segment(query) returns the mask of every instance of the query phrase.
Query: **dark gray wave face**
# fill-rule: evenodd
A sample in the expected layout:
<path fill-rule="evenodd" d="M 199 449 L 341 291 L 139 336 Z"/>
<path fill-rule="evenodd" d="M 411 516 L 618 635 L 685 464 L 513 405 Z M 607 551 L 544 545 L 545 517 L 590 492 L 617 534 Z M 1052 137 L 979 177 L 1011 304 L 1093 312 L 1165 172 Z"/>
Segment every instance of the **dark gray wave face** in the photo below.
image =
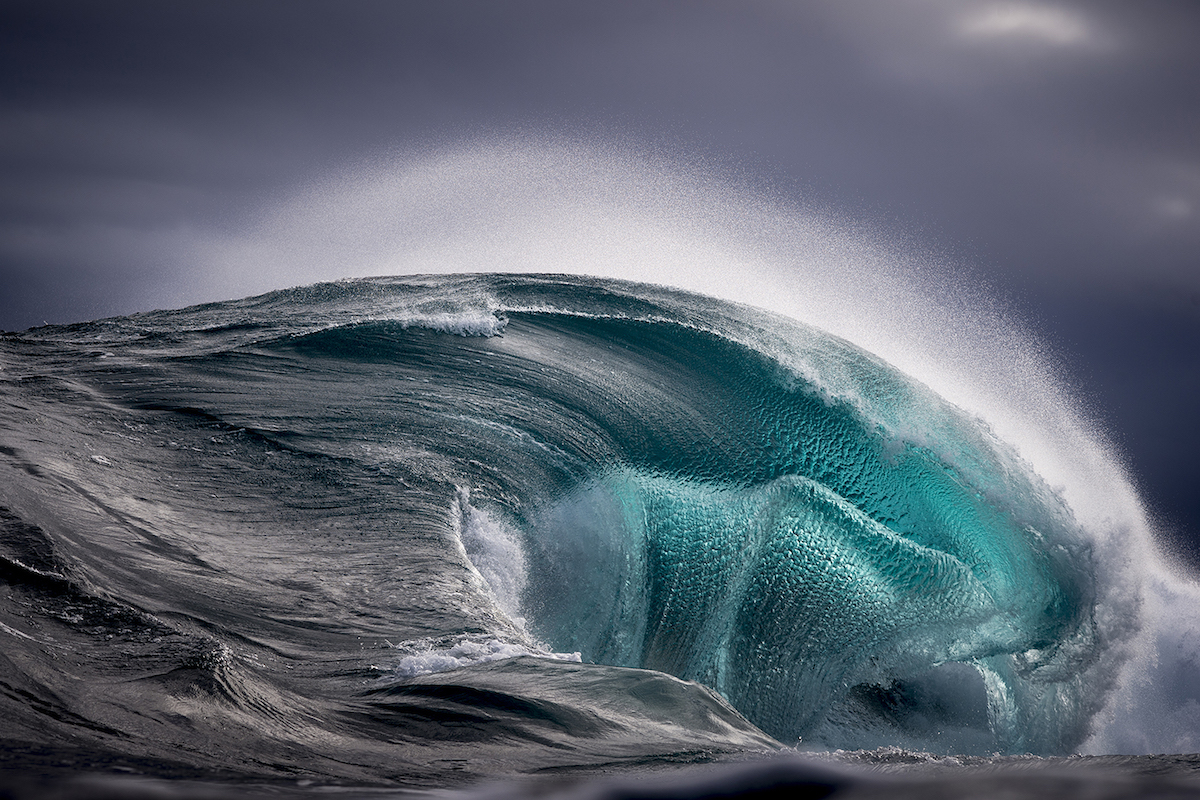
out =
<path fill-rule="evenodd" d="M 867 353 L 822 332 L 745 307 L 651 286 L 559 276 L 453 276 L 362 280 L 294 289 L 240 301 L 0 336 L 0 637 L 0 734 L 31 746 L 78 747 L 239 775 L 305 777 L 428 786 L 538 769 L 701 760 L 792 745 L 852 749 L 891 746 L 938 753 L 1065 753 L 1080 745 L 1117 672 L 1122 631 L 1103 620 L 1132 619 L 1137 609 L 1106 609 L 1088 533 L 1023 461 L 978 422 Z"/>

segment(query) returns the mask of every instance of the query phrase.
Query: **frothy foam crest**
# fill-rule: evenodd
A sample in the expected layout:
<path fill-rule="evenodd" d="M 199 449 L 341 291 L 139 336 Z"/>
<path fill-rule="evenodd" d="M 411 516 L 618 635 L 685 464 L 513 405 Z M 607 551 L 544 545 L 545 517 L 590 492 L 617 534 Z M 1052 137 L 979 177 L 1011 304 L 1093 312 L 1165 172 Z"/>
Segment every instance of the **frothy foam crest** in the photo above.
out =
<path fill-rule="evenodd" d="M 480 312 L 465 312 L 461 313 L 416 314 L 409 316 L 402 316 L 395 320 L 404 329 L 419 328 L 467 337 L 472 336 L 489 337 L 497 335 L 502 332 L 507 324 L 507 320 L 492 314 Z"/>
<path fill-rule="evenodd" d="M 495 603 L 511 621 L 523 630 L 526 622 L 520 613 L 521 596 L 527 584 L 526 563 L 519 535 L 487 511 L 472 507 L 466 490 L 460 490 L 458 501 L 460 517 L 459 537 L 470 564 L 482 579 Z"/>

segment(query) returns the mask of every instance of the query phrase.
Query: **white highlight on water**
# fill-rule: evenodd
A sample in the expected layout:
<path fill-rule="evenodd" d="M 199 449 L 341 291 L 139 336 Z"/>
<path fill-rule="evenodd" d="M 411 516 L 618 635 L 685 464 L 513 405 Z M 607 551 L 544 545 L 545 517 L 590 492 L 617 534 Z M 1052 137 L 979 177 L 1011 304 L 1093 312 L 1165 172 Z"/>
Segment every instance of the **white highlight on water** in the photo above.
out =
<path fill-rule="evenodd" d="M 554 653 L 490 637 L 464 636 L 454 641 L 441 643 L 427 639 L 407 641 L 391 646 L 406 654 L 386 669 L 391 677 L 410 678 L 523 656 L 528 656 L 562 661 L 581 662 L 580 653 Z"/>
<path fill-rule="evenodd" d="M 1100 614 L 1119 615 L 1143 601 L 1144 632 L 1129 645 L 1132 659 L 1088 749 L 1093 752 L 1200 750 L 1200 724 L 1186 712 L 1199 697 L 1196 587 L 1162 567 L 1139 498 L 1107 438 L 1083 410 L 1039 340 L 955 266 L 862 225 L 748 185 L 713 165 L 684 164 L 614 146 L 528 138 L 481 142 L 387 155 L 317 182 L 270 209 L 243 236 L 215 238 L 197 249 L 198 266 L 218 284 L 243 293 L 342 277 L 453 272 L 570 272 L 673 285 L 773 310 L 852 341 L 922 381 L 948 400 L 983 419 L 1063 497 L 1094 541 L 1102 585 Z M 519 618 L 513 602 L 520 579 L 506 567 L 505 537 L 481 537 L 471 558 L 501 607 Z M 491 525 L 484 517 L 471 517 L 464 527 L 464 543 Z M 1131 622 L 1115 618 L 1102 621 L 1109 631 Z"/>

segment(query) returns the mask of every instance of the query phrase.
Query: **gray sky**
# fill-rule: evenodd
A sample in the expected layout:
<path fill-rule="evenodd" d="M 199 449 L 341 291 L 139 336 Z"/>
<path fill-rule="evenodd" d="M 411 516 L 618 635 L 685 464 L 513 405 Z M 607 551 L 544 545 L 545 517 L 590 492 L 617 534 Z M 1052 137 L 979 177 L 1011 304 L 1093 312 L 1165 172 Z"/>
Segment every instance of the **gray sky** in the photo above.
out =
<path fill-rule="evenodd" d="M 243 235 L 247 220 L 336 169 L 377 152 L 502 132 L 589 136 L 687 158 L 709 158 L 755 181 L 948 254 L 1044 335 L 1128 456 L 1149 501 L 1200 542 L 1200 427 L 1193 422 L 1200 385 L 1200 5 L 1193 1 L 1045 2 L 994 0 L 815 0 L 811 2 L 314 2 L 66 2 L 7 0 L 0 15 L 0 328 L 12 330 L 232 297 L 257 284 L 205 269 L 179 251 L 180 241 Z"/>

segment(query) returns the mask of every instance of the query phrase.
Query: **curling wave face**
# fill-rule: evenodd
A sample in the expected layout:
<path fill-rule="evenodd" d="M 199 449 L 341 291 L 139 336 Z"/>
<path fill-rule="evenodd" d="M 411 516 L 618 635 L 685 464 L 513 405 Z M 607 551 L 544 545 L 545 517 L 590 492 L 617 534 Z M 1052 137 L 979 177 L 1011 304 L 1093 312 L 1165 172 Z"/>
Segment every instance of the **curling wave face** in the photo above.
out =
<path fill-rule="evenodd" d="M 774 741 L 844 749 L 894 745 L 936 752 L 1067 752 L 1080 745 L 1120 666 L 1122 629 L 1137 613 L 1103 592 L 1090 538 L 1057 495 L 985 425 L 864 351 L 818 330 L 746 307 L 652 286 L 577 277 L 484 275 L 369 279 L 293 289 L 251 299 L 3 336 L 4 506 L 5 632 L 20 652 L 5 661 L 16 736 L 32 737 L 44 722 L 25 695 L 55 708 L 55 738 L 79 726 L 114 749 L 182 742 L 199 755 L 213 727 L 275 742 L 254 764 L 303 762 L 338 775 L 345 752 L 357 753 L 357 778 L 395 762 L 388 741 L 449 752 L 464 741 L 496 748 L 478 768 L 549 758 L 610 759 L 672 750 L 771 747 Z M 122 657 L 81 656 L 73 673 L 43 654 L 54 647 Z M 120 687 L 102 701 L 80 688 L 79 677 Z"/>

